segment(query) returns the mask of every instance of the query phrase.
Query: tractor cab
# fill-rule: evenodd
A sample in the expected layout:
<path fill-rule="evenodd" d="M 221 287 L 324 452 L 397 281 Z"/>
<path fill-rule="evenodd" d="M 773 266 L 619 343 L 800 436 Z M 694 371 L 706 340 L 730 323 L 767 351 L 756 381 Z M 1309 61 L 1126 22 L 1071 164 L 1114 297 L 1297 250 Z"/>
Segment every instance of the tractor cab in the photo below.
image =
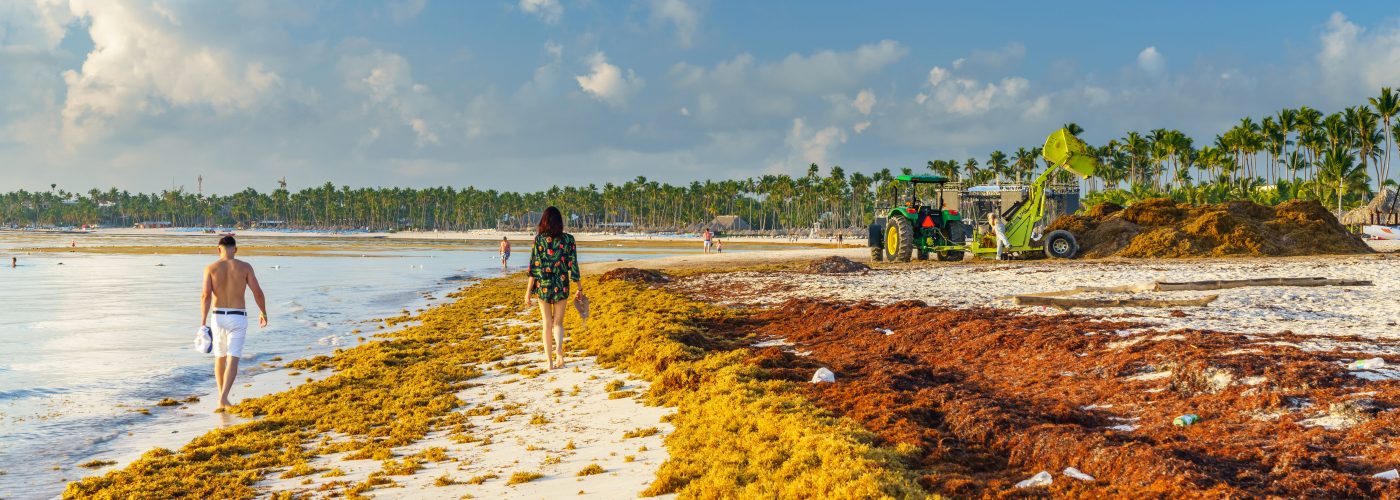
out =
<path fill-rule="evenodd" d="M 896 201 L 890 209 L 884 211 L 884 223 L 882 227 L 871 226 L 872 234 L 877 230 L 885 236 L 880 242 L 881 260 L 907 261 L 916 254 L 919 259 L 927 259 L 931 254 L 940 258 L 958 259 L 962 257 L 961 247 L 965 242 L 965 232 L 957 210 L 948 210 L 943 199 L 943 187 L 950 179 L 935 175 L 900 175 L 894 181 L 906 183 L 902 203 Z M 920 185 L 932 185 L 933 189 L 927 202 L 920 197 Z"/>

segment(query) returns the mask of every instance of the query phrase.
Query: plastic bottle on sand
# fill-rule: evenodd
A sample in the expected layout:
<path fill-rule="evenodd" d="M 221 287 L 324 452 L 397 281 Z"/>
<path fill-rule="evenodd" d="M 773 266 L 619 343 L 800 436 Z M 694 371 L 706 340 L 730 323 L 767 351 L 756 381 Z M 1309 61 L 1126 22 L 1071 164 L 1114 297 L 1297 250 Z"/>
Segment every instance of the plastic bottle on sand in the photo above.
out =
<path fill-rule="evenodd" d="M 1357 360 L 1353 362 L 1349 365 L 1349 369 L 1354 370 L 1371 370 L 1384 367 L 1387 365 L 1383 358 L 1376 357 L 1376 358 Z"/>
<path fill-rule="evenodd" d="M 1190 426 L 1200 421 L 1201 417 L 1195 414 L 1185 414 L 1174 419 L 1173 425 L 1180 427 Z"/>

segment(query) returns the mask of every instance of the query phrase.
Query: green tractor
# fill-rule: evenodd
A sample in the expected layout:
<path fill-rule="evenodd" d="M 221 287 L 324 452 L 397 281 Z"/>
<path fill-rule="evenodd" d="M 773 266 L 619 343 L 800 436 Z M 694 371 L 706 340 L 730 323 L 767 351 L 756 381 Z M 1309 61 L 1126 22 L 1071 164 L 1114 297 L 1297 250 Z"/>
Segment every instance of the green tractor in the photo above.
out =
<path fill-rule="evenodd" d="M 966 229 L 956 209 L 949 210 L 944 207 L 942 192 L 944 184 L 950 179 L 934 175 L 900 175 L 896 180 L 907 184 L 905 203 L 883 211 L 883 221 L 877 219 L 870 229 L 872 256 L 875 260 L 907 262 L 916 256 L 921 261 L 935 255 L 939 260 L 962 260 L 966 247 Z M 920 184 L 932 184 L 937 195 L 933 205 L 923 204 L 918 196 Z"/>
<path fill-rule="evenodd" d="M 934 255 L 940 260 L 962 260 L 965 253 L 981 256 L 997 255 L 996 236 L 975 231 L 969 244 L 966 229 L 957 210 L 948 210 L 943 204 L 942 187 L 949 180 L 940 176 L 903 176 L 895 179 L 908 183 L 907 204 L 878 212 L 885 214 L 883 223 L 878 219 L 870 227 L 870 245 L 873 260 L 908 262 L 913 254 L 922 260 Z M 1085 178 L 1093 174 L 1099 164 L 1085 143 L 1062 128 L 1047 138 L 1042 155 L 1052 166 L 1034 180 L 1024 199 L 999 214 L 1007 241 L 1002 251 L 1014 256 L 1043 255 L 1053 258 L 1073 258 L 1078 253 L 1078 245 L 1073 235 L 1067 231 L 1055 231 L 1045 235 L 1045 185 L 1060 168 Z M 919 184 L 936 184 L 938 194 L 936 208 L 921 204 L 917 196 Z"/>

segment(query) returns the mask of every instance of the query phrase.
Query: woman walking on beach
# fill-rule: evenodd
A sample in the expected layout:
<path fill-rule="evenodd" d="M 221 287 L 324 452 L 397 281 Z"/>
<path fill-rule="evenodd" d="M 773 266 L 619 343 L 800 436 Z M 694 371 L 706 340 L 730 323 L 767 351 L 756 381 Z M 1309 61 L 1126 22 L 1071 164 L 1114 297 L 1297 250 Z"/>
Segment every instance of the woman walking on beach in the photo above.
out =
<path fill-rule="evenodd" d="M 570 234 L 564 233 L 561 213 L 556 207 L 550 206 L 543 212 L 534 242 L 530 259 L 525 300 L 527 308 L 536 297 L 540 300 L 540 308 L 542 315 L 542 339 L 550 369 L 564 368 L 564 337 L 563 322 L 568 303 L 571 281 L 578 283 L 573 297 L 576 301 L 583 296 L 574 237 Z"/>

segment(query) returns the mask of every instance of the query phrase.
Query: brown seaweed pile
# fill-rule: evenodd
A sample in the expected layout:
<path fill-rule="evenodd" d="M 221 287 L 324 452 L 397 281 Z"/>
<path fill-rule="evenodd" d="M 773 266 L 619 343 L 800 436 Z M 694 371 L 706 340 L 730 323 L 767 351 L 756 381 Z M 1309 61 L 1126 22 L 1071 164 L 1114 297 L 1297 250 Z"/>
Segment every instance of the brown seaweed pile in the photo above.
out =
<path fill-rule="evenodd" d="M 1107 203 L 1095 206 L 1084 214 L 1059 217 L 1048 230 L 1067 230 L 1074 234 L 1080 246 L 1080 255 L 1089 258 L 1111 257 L 1158 258 L 1243 256 L 1285 256 L 1371 253 L 1370 248 L 1356 236 L 1346 231 L 1333 215 L 1315 201 L 1292 200 L 1270 208 L 1246 201 L 1207 205 L 1181 204 L 1166 198 L 1143 200 L 1126 208 Z"/>
<path fill-rule="evenodd" d="M 614 280 L 620 280 L 625 282 L 645 284 L 661 284 L 671 281 L 670 277 L 661 271 L 628 267 L 623 267 L 606 272 L 600 278 L 602 282 L 606 282 Z"/>
<path fill-rule="evenodd" d="M 1400 465 L 1400 411 L 1391 410 L 1400 400 L 1400 381 L 1366 381 L 1347 373 L 1344 362 L 1362 353 L 1304 351 L 1289 344 L 1305 340 L 1292 334 L 1255 339 L 1237 334 L 1191 330 L 1125 336 L 1118 333 L 1135 325 L 1075 315 L 1021 315 L 993 309 L 946 309 L 911 301 L 884 306 L 795 301 L 761 314 L 759 333 L 782 337 L 796 344 L 789 349 L 765 348 L 754 361 L 777 378 L 804 382 L 818 366 L 835 371 L 836 383 L 807 384 L 810 399 L 832 411 L 861 423 L 889 446 L 913 447 L 923 486 L 932 492 L 966 498 L 1048 493 L 1045 489 L 1020 491 L 1013 484 L 1043 470 L 1054 474 L 1051 495 L 1088 498 L 1279 497 L 1393 497 L 1400 493 L 1400 483 L 1371 476 Z M 1197 413 L 1203 420 L 1189 427 L 1173 426 L 1174 416 Z M 1096 479 L 1087 482 L 1061 474 L 1066 467 L 1078 468 Z"/>
<path fill-rule="evenodd" d="M 862 273 L 871 269 L 864 264 L 852 261 L 846 258 L 837 256 L 831 256 L 811 262 L 806 268 L 806 272 L 810 274 L 833 274 Z"/>

